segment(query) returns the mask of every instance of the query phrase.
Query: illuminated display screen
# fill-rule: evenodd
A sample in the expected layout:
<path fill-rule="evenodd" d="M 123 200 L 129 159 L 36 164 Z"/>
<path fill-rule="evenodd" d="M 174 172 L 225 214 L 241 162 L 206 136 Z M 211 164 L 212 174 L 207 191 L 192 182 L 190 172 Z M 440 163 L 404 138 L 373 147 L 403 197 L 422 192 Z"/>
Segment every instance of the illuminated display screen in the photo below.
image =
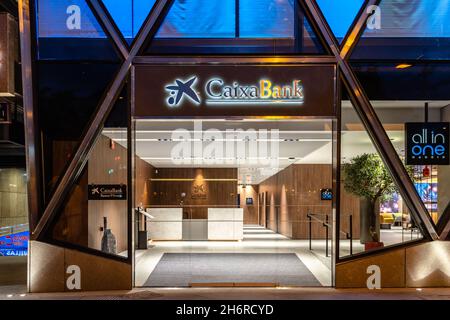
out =
<path fill-rule="evenodd" d="M 419 195 L 424 202 L 437 202 L 438 198 L 438 193 L 437 189 L 438 185 L 437 183 L 415 183 L 416 190 L 418 191 Z"/>
<path fill-rule="evenodd" d="M 28 252 L 29 231 L 25 231 L 18 233 L 12 234 L 0 237 L 0 256 L 26 256 Z"/>

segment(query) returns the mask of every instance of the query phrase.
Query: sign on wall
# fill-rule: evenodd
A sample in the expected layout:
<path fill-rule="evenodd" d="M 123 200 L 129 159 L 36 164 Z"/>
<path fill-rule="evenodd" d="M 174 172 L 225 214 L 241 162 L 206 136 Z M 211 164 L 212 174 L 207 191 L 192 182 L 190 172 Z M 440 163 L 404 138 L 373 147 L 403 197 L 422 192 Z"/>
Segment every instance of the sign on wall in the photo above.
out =
<path fill-rule="evenodd" d="M 335 80 L 336 68 L 333 64 L 301 65 L 234 65 L 224 64 L 218 65 L 193 64 L 189 65 L 135 65 L 135 117 L 164 116 L 314 116 L 335 117 Z"/>
<path fill-rule="evenodd" d="M 406 165 L 450 165 L 449 158 L 449 123 L 443 122 L 439 122 L 437 123 L 406 123 L 405 139 L 406 141 Z"/>
<path fill-rule="evenodd" d="M 88 187 L 88 200 L 126 200 L 127 196 L 126 185 L 116 184 L 105 184 L 99 185 L 90 184 Z"/>
<path fill-rule="evenodd" d="M 320 190 L 321 200 L 332 200 L 333 198 L 333 194 L 332 189 L 328 188 L 325 188 Z"/>

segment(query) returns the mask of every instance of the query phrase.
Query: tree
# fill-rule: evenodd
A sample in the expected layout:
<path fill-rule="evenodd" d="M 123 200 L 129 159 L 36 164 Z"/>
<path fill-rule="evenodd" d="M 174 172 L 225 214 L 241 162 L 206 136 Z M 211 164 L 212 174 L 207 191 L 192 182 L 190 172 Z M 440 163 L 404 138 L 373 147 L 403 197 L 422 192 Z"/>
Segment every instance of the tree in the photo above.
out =
<path fill-rule="evenodd" d="M 363 154 L 351 159 L 350 162 L 343 165 L 344 189 L 348 192 L 366 199 L 369 203 L 369 211 L 369 231 L 373 241 L 378 243 L 379 237 L 377 229 L 378 210 L 376 210 L 377 203 L 388 201 L 392 198 L 397 189 L 391 175 L 380 158 L 377 154 Z M 408 172 L 412 175 L 412 167 L 407 167 Z"/>

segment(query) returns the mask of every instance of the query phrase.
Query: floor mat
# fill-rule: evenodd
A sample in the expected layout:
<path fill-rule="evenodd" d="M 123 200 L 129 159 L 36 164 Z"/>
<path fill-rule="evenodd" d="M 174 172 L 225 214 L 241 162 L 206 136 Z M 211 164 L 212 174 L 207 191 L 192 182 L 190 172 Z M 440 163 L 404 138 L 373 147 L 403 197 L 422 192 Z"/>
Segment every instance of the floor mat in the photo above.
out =
<path fill-rule="evenodd" d="M 281 253 L 279 254 L 261 253 L 165 253 L 143 286 L 166 286 L 183 287 L 190 286 L 191 283 L 275 283 L 282 286 L 321 286 L 320 283 L 298 257 L 295 253 Z"/>

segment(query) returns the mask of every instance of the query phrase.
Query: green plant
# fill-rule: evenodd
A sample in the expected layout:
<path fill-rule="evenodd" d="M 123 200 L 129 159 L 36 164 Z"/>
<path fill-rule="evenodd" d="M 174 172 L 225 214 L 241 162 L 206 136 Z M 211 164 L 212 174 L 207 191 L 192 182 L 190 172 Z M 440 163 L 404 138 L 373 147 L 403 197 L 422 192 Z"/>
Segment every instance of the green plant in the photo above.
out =
<path fill-rule="evenodd" d="M 354 158 L 348 163 L 344 164 L 343 168 L 344 178 L 344 187 L 346 191 L 369 200 L 374 203 L 378 200 L 383 202 L 391 199 L 393 194 L 396 190 L 396 187 L 389 172 L 388 172 L 379 156 L 375 154 L 363 154 Z"/>
<path fill-rule="evenodd" d="M 379 242 L 379 235 L 376 229 L 377 210 L 375 210 L 379 202 L 389 201 L 397 190 L 396 186 L 389 172 L 380 157 L 376 154 L 363 154 L 351 159 L 350 162 L 343 165 L 343 171 L 344 189 L 348 192 L 368 200 L 370 211 L 370 225 L 369 232 L 373 241 Z M 412 167 L 407 167 L 408 172 L 412 177 L 413 171 Z"/>

